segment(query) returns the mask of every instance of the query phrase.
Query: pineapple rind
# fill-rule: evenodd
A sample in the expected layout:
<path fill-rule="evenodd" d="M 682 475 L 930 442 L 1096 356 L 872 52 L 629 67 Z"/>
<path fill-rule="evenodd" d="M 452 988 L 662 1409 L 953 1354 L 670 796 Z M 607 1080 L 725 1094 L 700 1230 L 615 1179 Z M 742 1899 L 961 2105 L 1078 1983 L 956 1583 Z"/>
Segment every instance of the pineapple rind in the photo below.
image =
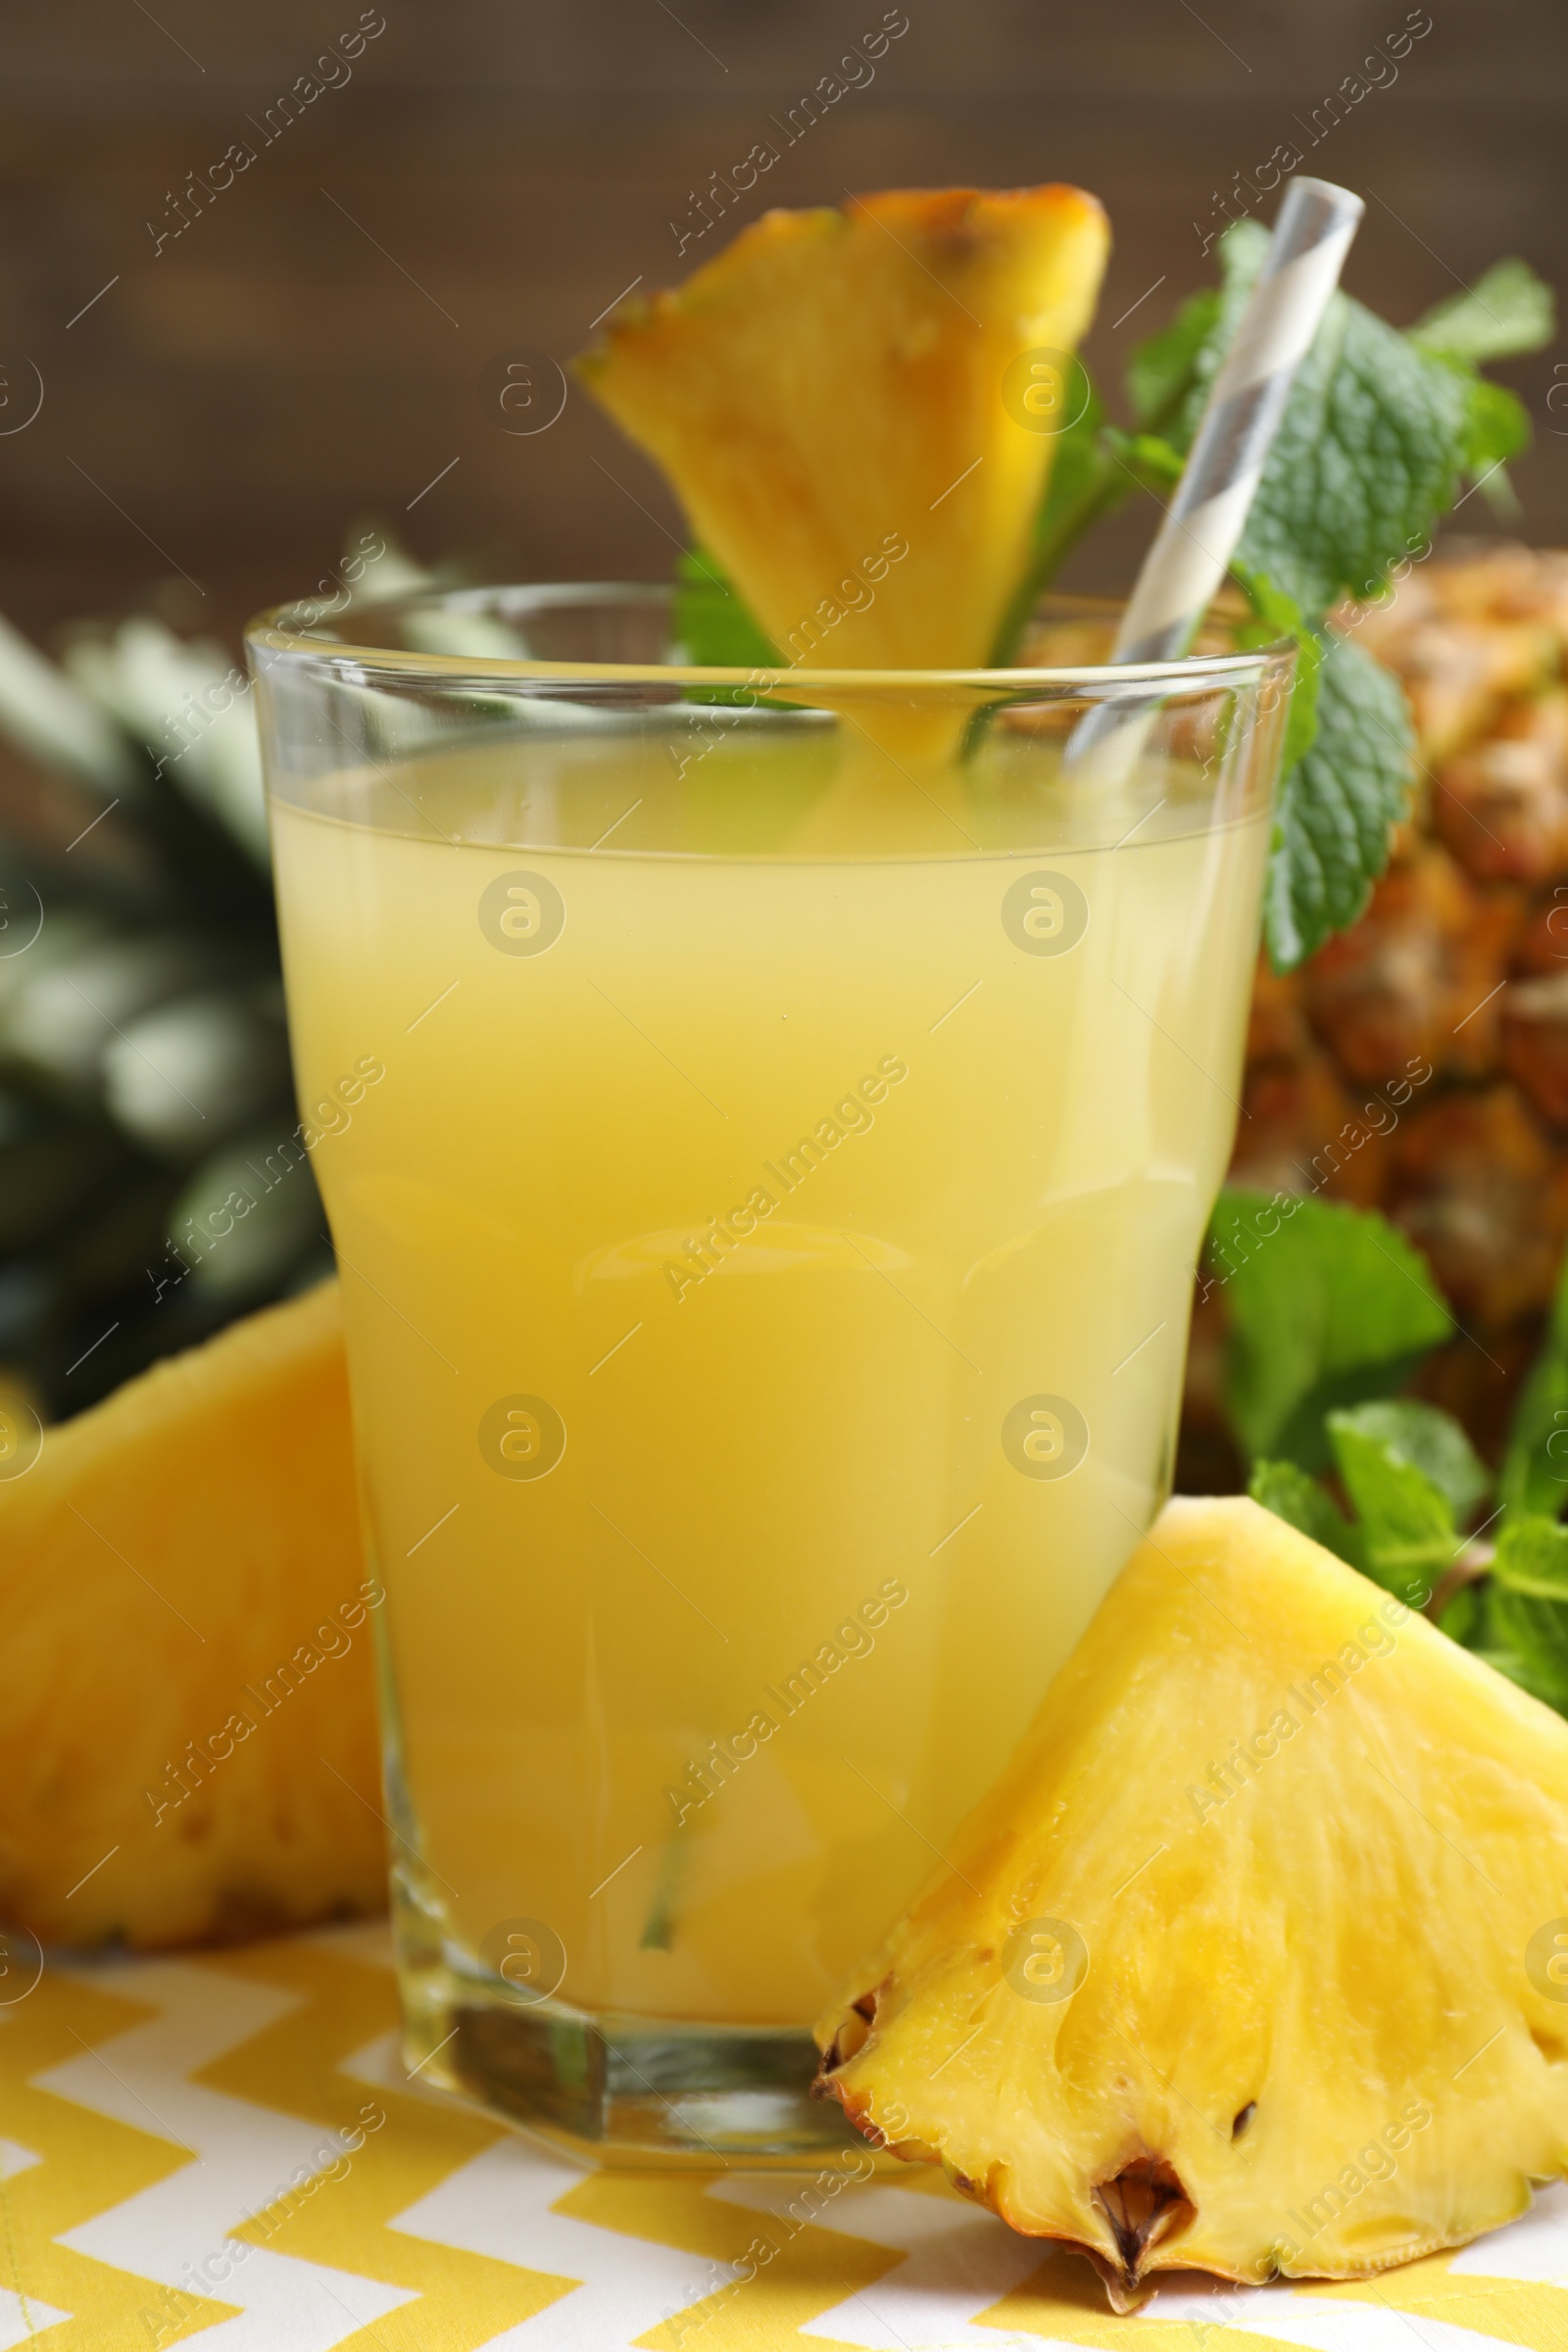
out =
<path fill-rule="evenodd" d="M 1568 1724 L 1249 1499 L 1172 1502 L 1124 1571 L 1000 1785 L 963 1826 L 941 1872 L 817 2030 L 829 2054 L 854 2001 L 879 1991 L 870 2035 L 820 2083 L 869 2134 L 931 2161 L 1020 2231 L 1081 2244 L 1127 2292 L 1153 2269 L 1194 2269 L 1252 2283 L 1276 2275 L 1352 2278 L 1469 2239 L 1517 2216 L 1568 2161 L 1568 2010 L 1530 1942 L 1568 1910 Z M 1193 2210 L 1129 2259 L 1095 2190 L 1150 2158 L 1170 2167 Z M 1088 1972 L 1068 1998 L 1022 1997 L 1004 1972 L 1008 1933 L 1039 1918 L 1070 1923 L 1087 1945 Z"/>
<path fill-rule="evenodd" d="M 1026 351 L 1071 352 L 1089 323 L 1109 242 L 1098 201 L 1073 187 L 1053 185 L 1013 191 L 894 191 L 854 200 L 843 210 L 772 211 L 754 222 L 679 289 L 617 310 L 599 348 L 577 363 L 581 376 L 624 430 L 664 467 L 701 540 L 720 559 L 788 662 L 823 667 L 970 666 L 984 662 L 1022 573 L 1056 437 L 1020 421 L 1002 394 L 1007 367 Z"/>

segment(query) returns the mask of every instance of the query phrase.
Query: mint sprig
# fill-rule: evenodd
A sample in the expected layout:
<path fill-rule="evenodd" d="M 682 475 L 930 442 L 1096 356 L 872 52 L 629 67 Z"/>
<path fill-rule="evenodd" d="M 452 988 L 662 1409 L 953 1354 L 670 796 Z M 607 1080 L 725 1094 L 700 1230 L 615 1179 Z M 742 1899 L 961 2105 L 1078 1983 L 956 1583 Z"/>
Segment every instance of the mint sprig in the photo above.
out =
<path fill-rule="evenodd" d="M 1459 1426 L 1442 1410 L 1415 1400 L 1391 1398 L 1330 1413 L 1325 1425 L 1340 1484 L 1354 1508 L 1353 1520 L 1342 1512 L 1325 1488 L 1293 1463 L 1266 1460 L 1255 1467 L 1250 1489 L 1254 1497 L 1413 1607 L 1422 1608 L 1452 1571 L 1466 1544 L 1461 1529 L 1492 1484 Z"/>
<path fill-rule="evenodd" d="M 1324 651 L 1312 722 L 1283 772 L 1266 896 L 1265 930 L 1275 968 L 1291 969 L 1361 911 L 1407 800 L 1412 743 L 1401 693 L 1358 649 L 1329 637 L 1327 616 L 1340 602 L 1380 594 L 1396 564 L 1422 556 L 1466 477 L 1499 489 L 1500 466 L 1529 440 L 1528 420 L 1513 395 L 1478 376 L 1476 363 L 1538 347 L 1553 331 L 1551 294 L 1521 263 L 1507 263 L 1401 334 L 1346 294 L 1336 294 L 1296 379 L 1235 559 L 1233 573 L 1259 611 L 1278 620 L 1283 599 L 1299 644 L 1312 637 Z M 1241 221 L 1221 239 L 1222 287 L 1190 300 L 1171 326 L 1134 354 L 1128 390 L 1141 425 L 1184 454 L 1269 243 L 1258 223 Z"/>
<path fill-rule="evenodd" d="M 1400 683 L 1352 641 L 1312 630 L 1308 638 L 1316 654 L 1316 689 L 1307 710 L 1306 743 L 1283 768 L 1265 888 L 1265 930 L 1273 964 L 1279 970 L 1291 970 L 1334 932 L 1356 920 L 1387 858 L 1390 834 L 1404 812 L 1414 739 Z"/>
<path fill-rule="evenodd" d="M 1473 365 L 1549 347 L 1555 336 L 1555 313 L 1551 292 L 1523 261 L 1508 258 L 1494 265 L 1473 286 L 1436 305 L 1408 332 L 1410 341 L 1435 356 Z"/>
<path fill-rule="evenodd" d="M 1257 612 L 1298 643 L 1298 679 L 1283 769 L 1265 903 L 1265 932 L 1275 968 L 1290 970 L 1361 912 L 1408 799 L 1412 738 L 1400 688 L 1355 647 L 1330 635 L 1327 616 L 1341 602 L 1379 595 L 1396 564 L 1426 554 L 1433 532 L 1468 478 L 1505 507 L 1504 462 L 1529 442 L 1528 418 L 1512 394 L 1476 373 L 1479 363 L 1538 347 L 1554 332 L 1551 294 L 1523 263 L 1506 262 L 1402 334 L 1348 295 L 1336 294 L 1295 382 L 1231 570 Z M 1058 455 L 1074 488 L 1029 584 L 1037 592 L 1084 531 L 1139 486 L 1159 490 L 1179 472 L 1209 389 L 1268 247 L 1266 231 L 1242 220 L 1220 240 L 1222 286 L 1191 296 L 1170 325 L 1135 350 L 1127 370 L 1127 396 L 1138 432 L 1127 434 L 1086 412 Z"/>
<path fill-rule="evenodd" d="M 1221 1195 L 1210 1226 L 1205 1298 L 1219 1289 L 1229 1314 L 1226 1404 L 1233 1426 L 1250 1457 L 1286 1457 L 1306 1471 L 1325 1468 L 1331 1458 L 1326 1414 L 1391 1393 L 1454 1327 L 1424 1259 L 1398 1230 L 1377 1215 L 1323 1201 L 1228 1187 Z"/>
<path fill-rule="evenodd" d="M 1311 626 L 1343 599 L 1375 595 L 1398 559 L 1417 552 L 1457 492 L 1471 442 L 1472 374 L 1450 357 L 1434 357 L 1342 292 L 1333 297 L 1308 354 L 1298 368 L 1237 552 L 1237 577 L 1260 575 L 1294 600 Z M 1225 283 L 1206 337 L 1194 353 L 1191 379 L 1165 434 L 1185 454 L 1205 395 L 1262 264 L 1270 240 L 1258 224 L 1245 220 L 1229 229 L 1219 245 Z"/>
<path fill-rule="evenodd" d="M 1371 1275 L 1372 1259 L 1385 1255 L 1391 1229 L 1373 1213 L 1232 1190 L 1222 1195 L 1210 1232 L 1210 1264 L 1231 1305 L 1228 1382 L 1234 1427 L 1252 1459 L 1248 1490 L 1254 1499 L 1417 1609 L 1427 1608 L 1442 1629 L 1537 1697 L 1568 1716 L 1568 1530 L 1559 1517 L 1568 1501 L 1568 1268 L 1542 1349 L 1515 1416 L 1495 1489 L 1456 1420 L 1430 1403 L 1392 1395 L 1452 1324 L 1412 1305 L 1402 1283 Z M 1358 1384 L 1362 1402 L 1334 1401 Z"/>

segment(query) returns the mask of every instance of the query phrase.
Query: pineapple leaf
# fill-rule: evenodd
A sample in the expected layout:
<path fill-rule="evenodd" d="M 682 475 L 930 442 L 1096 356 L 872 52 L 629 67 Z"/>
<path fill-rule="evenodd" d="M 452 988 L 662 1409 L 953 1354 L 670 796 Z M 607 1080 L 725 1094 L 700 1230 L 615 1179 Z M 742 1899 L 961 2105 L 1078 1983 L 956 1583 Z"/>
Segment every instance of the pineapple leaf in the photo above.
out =
<path fill-rule="evenodd" d="M 144 765 L 116 718 L 0 616 L 0 733 L 27 756 L 82 781 L 104 793 L 136 796 L 142 787 Z"/>

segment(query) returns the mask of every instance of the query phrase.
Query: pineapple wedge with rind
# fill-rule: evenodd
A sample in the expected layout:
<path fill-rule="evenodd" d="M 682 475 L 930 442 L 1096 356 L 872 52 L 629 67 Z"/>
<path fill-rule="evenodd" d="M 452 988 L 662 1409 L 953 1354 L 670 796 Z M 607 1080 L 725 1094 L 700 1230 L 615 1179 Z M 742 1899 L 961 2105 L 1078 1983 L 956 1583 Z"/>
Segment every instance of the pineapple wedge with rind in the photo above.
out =
<path fill-rule="evenodd" d="M 1109 244 L 1105 217 L 1095 198 L 1065 184 L 1007 190 L 887 191 L 825 209 L 766 213 L 677 290 L 619 306 L 599 348 L 577 362 L 580 376 L 614 418 L 665 470 L 700 539 L 725 566 L 786 662 L 817 668 L 964 666 L 984 663 L 1027 564 L 1032 528 L 1069 399 L 1063 368 L 1091 318 Z"/>
<path fill-rule="evenodd" d="M 1157 2270 L 1197 2270 L 1254 2284 L 1276 2276 L 1353 2278 L 1475 2237 L 1528 2208 L 1532 2184 L 1562 2174 L 1568 2150 L 1568 1724 L 1251 1500 L 1173 1500 L 1120 1576 L 1002 1781 L 952 1840 L 946 1864 L 817 2030 L 825 2061 L 817 2083 L 872 2140 L 931 2163 L 1020 2231 L 1080 2246 L 1100 2268 L 1118 2309 L 1132 2308 Z"/>
<path fill-rule="evenodd" d="M 149 1370 L 73 1420 L 41 1431 L 23 1397 L 0 1397 L 0 1923 L 51 1941 L 151 1948 L 256 1933 L 383 1906 L 385 1865 L 370 1641 L 382 1590 L 365 1562 L 359 1523 L 338 1286 L 327 1282 Z"/>

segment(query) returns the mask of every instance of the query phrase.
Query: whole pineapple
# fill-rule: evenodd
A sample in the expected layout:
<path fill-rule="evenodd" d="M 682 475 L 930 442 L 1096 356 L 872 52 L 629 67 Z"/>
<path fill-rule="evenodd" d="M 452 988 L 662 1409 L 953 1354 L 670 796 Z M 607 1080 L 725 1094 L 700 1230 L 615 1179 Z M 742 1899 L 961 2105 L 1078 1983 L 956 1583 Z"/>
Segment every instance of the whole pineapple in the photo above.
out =
<path fill-rule="evenodd" d="M 205 1337 L 235 1313 L 307 1283 L 331 1265 L 309 1161 L 277 1149 L 295 1130 L 258 747 L 244 667 L 219 644 L 188 640 L 149 613 L 72 631 L 58 665 L 0 619 L 0 1386 L 51 1421 L 78 1411 L 153 1361 Z M 335 579 L 334 598 L 397 592 L 425 578 L 378 532 L 365 531 Z"/>
<path fill-rule="evenodd" d="M 1461 1325 L 1461 1335 L 1426 1368 L 1427 1393 L 1462 1417 L 1484 1447 L 1499 1436 L 1553 1289 L 1568 1228 L 1568 553 L 1496 545 L 1417 564 L 1386 601 L 1343 614 L 1340 622 L 1404 683 L 1417 735 L 1418 764 L 1410 818 L 1362 918 L 1287 978 L 1259 964 L 1232 1181 L 1382 1208 L 1424 1251 Z M 1188 1465 L 1206 1484 L 1216 1476 L 1220 1302 L 1199 1310 L 1188 1378 Z"/>

